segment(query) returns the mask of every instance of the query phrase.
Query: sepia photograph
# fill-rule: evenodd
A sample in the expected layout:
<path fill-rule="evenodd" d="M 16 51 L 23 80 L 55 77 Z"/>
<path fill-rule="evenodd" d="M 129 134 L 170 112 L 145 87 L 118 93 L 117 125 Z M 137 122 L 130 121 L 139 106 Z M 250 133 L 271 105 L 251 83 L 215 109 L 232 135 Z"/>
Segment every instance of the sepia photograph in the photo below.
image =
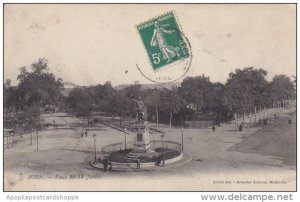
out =
<path fill-rule="evenodd" d="M 77 191 L 202 191 L 296 191 L 297 167 L 297 128 L 296 113 L 297 109 L 296 92 L 297 4 L 16 4 L 3 4 L 3 179 L 4 192 L 34 191 Z"/>

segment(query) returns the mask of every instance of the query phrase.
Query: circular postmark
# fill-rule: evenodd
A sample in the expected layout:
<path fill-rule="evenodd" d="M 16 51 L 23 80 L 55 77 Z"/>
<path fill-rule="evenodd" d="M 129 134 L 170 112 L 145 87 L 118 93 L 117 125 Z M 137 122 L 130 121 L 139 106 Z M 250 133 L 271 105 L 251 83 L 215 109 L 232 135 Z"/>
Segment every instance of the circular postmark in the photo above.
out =
<path fill-rule="evenodd" d="M 180 30 L 173 11 L 165 14 L 156 18 L 141 24 L 136 27 L 140 35 L 146 51 L 144 51 L 144 57 L 140 58 L 136 61 L 136 66 L 140 73 L 147 79 L 155 83 L 167 83 L 176 81 L 184 77 L 188 71 L 191 65 L 193 54 L 192 56 L 191 45 L 189 41 L 185 35 Z"/>

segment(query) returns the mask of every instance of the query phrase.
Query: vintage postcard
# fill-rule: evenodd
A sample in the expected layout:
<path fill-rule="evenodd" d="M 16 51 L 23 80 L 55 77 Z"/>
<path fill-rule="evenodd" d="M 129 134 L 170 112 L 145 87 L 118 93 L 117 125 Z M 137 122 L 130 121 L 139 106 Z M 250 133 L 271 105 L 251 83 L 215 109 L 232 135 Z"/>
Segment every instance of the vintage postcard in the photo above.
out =
<path fill-rule="evenodd" d="M 296 191 L 296 4 L 4 4 L 4 58 L 3 135 L 4 191 Z"/>

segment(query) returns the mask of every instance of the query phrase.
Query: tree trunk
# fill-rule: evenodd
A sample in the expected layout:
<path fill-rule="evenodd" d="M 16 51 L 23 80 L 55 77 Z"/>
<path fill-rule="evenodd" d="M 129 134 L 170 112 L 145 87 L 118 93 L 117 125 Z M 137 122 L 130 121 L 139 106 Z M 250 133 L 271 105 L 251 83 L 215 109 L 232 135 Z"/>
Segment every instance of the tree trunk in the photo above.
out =
<path fill-rule="evenodd" d="M 119 124 L 121 128 L 122 126 L 122 116 L 123 118 L 122 112 L 120 117 Z"/>
<path fill-rule="evenodd" d="M 245 119 L 245 107 L 244 103 L 242 103 L 243 117 L 243 122 Z"/>
<path fill-rule="evenodd" d="M 237 121 L 237 117 L 236 113 L 234 113 L 235 123 L 235 132 L 237 129 L 238 124 Z"/>
<path fill-rule="evenodd" d="M 259 115 L 260 113 L 259 118 L 262 119 L 262 114 L 261 116 L 262 110 L 262 106 L 260 104 L 260 108 Z"/>
<path fill-rule="evenodd" d="M 256 111 L 256 107 L 254 107 L 255 119 L 255 124 L 256 122 L 256 116 L 257 112 Z"/>

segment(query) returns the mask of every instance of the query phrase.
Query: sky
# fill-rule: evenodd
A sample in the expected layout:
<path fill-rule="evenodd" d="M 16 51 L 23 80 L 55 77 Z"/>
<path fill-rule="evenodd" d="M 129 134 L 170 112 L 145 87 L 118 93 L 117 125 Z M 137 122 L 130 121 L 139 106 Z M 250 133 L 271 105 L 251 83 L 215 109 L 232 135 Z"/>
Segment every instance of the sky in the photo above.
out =
<path fill-rule="evenodd" d="M 29 68 L 31 64 L 39 58 L 44 58 L 48 60 L 49 71 L 66 81 L 79 85 L 96 85 L 111 81 L 113 85 L 130 84 L 136 81 L 140 83 L 152 83 L 141 75 L 136 66 L 136 61 L 145 58 L 146 52 L 135 26 L 152 18 L 163 14 L 169 11 L 174 10 L 182 30 L 190 42 L 193 54 L 192 64 L 186 76 L 193 76 L 204 75 L 209 77 L 212 82 L 226 82 L 229 73 L 238 68 L 251 67 L 262 68 L 268 71 L 267 79 L 271 80 L 273 76 L 279 74 L 296 75 L 296 5 L 284 5 L 280 4 L 272 5 L 253 4 L 249 5 L 210 5 L 206 4 L 188 5 L 175 4 L 171 5 L 165 4 L 137 5 L 129 4 L 121 5 L 115 4 L 111 5 L 105 4 L 90 5 L 42 4 L 36 5 L 6 4 L 4 8 L 4 79 L 12 79 L 12 85 L 16 85 L 20 67 L 25 66 Z"/>

